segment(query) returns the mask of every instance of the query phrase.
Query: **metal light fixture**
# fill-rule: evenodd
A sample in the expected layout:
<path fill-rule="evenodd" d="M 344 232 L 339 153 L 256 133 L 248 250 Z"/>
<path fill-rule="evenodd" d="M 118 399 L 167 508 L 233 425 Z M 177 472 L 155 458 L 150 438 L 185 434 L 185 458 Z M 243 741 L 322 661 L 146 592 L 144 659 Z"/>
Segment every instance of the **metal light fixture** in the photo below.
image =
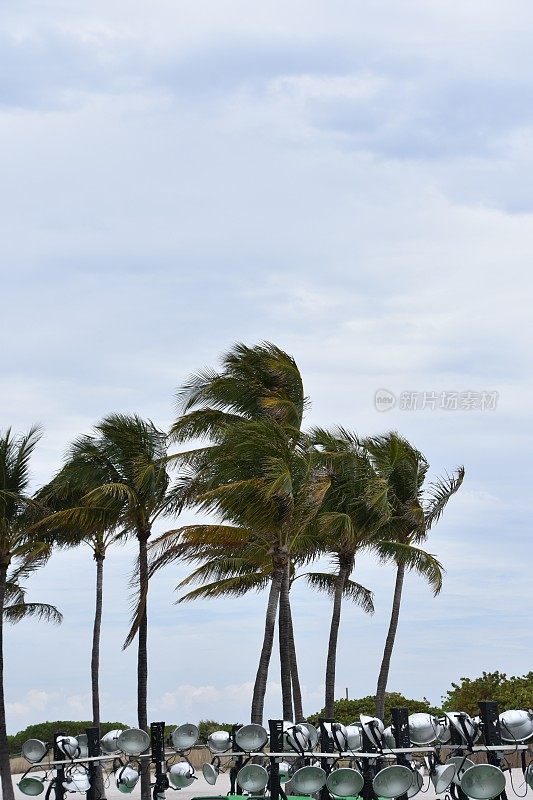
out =
<path fill-rule="evenodd" d="M 235 735 L 235 742 L 239 748 L 246 752 L 255 752 L 261 750 L 268 741 L 268 734 L 266 730 L 263 726 L 256 724 L 248 724 L 238 729 Z"/>
<path fill-rule="evenodd" d="M 413 775 L 412 770 L 403 765 L 391 765 L 379 771 L 373 780 L 373 788 L 375 793 L 378 797 L 391 798 L 395 798 L 408 792 L 413 780 Z"/>
<path fill-rule="evenodd" d="M 172 747 L 177 751 L 181 751 L 189 749 L 195 745 L 199 737 L 199 730 L 197 726 L 189 723 L 185 723 L 175 728 L 170 738 Z"/>
<path fill-rule="evenodd" d="M 108 732 L 101 738 L 100 743 L 102 751 L 106 754 L 115 754 L 120 752 L 118 745 L 118 739 L 123 731 L 119 729 L 115 729 Z"/>
<path fill-rule="evenodd" d="M 212 759 L 211 763 L 207 763 L 203 764 L 202 768 L 202 772 L 203 776 L 207 783 L 211 785 L 215 785 L 217 779 L 220 772 L 220 759 L 216 757 Z"/>
<path fill-rule="evenodd" d="M 469 768 L 464 773 L 459 784 L 462 790 L 471 800 L 491 800 L 499 795 L 504 791 L 506 783 L 505 776 L 499 768 L 493 765 L 487 764 L 480 764 Z"/>
<path fill-rule="evenodd" d="M 502 741 L 510 743 L 523 742 L 533 737 L 533 710 L 508 710 L 499 715 L 500 728 Z"/>
<path fill-rule="evenodd" d="M 346 726 L 340 723 L 334 722 L 330 723 L 326 722 L 321 724 L 326 732 L 328 737 L 333 743 L 336 749 L 340 752 L 344 752 L 348 747 L 348 734 Z"/>
<path fill-rule="evenodd" d="M 231 749 L 231 735 L 226 731 L 215 731 L 208 736 L 207 743 L 211 752 L 216 753 L 222 753 Z"/>
<path fill-rule="evenodd" d="M 90 782 L 88 772 L 86 768 L 79 766 L 70 770 L 66 774 L 65 779 L 63 782 L 63 788 L 72 793 L 77 792 L 86 793 L 90 788 Z"/>
<path fill-rule="evenodd" d="M 446 743 L 450 738 L 450 733 L 446 726 L 441 723 L 437 717 L 425 712 L 418 712 L 408 716 L 410 741 L 416 746 L 428 746 L 438 743 Z"/>
<path fill-rule="evenodd" d="M 454 756 L 446 760 L 446 764 L 453 764 L 455 768 L 455 773 L 453 779 L 453 784 L 460 785 L 461 778 L 466 770 L 475 765 L 472 760 L 463 756 Z"/>
<path fill-rule="evenodd" d="M 409 798 L 413 797 L 418 794 L 421 790 L 423 785 L 423 777 L 421 773 L 418 769 L 414 769 L 413 772 L 412 782 L 411 785 L 407 791 L 407 797 Z"/>
<path fill-rule="evenodd" d="M 533 789 L 533 763 L 530 763 L 526 769 L 524 776 L 526 783 L 529 787 L 529 788 Z"/>
<path fill-rule="evenodd" d="M 396 744 L 394 734 L 392 730 L 392 726 L 388 726 L 390 727 L 385 728 L 382 735 L 382 742 L 385 747 L 389 749 L 392 749 L 396 747 Z"/>
<path fill-rule="evenodd" d="M 290 770 L 291 768 L 289 763 L 285 761 L 281 761 L 278 765 L 278 770 L 280 783 L 286 783 L 290 778 Z"/>
<path fill-rule="evenodd" d="M 43 759 L 49 749 L 46 744 L 40 740 L 34 739 L 30 739 L 23 743 L 21 750 L 22 750 L 22 756 L 28 761 L 32 763 L 37 763 Z"/>
<path fill-rule="evenodd" d="M 306 725 L 300 724 L 295 724 L 291 722 L 283 721 L 283 738 L 284 750 L 291 750 L 299 753 L 310 749 L 310 744 L 311 736 L 310 731 Z"/>
<path fill-rule="evenodd" d="M 56 743 L 59 750 L 68 758 L 78 758 L 80 754 L 80 748 L 77 737 L 72 736 L 56 736 Z"/>
<path fill-rule="evenodd" d="M 88 757 L 88 738 L 86 734 L 81 734 L 76 737 L 78 742 L 79 752 L 79 758 L 84 758 Z"/>
<path fill-rule="evenodd" d="M 479 737 L 481 732 L 479 724 L 464 712 L 445 712 L 445 716 L 450 726 L 456 730 L 460 735 L 464 743 L 468 743 L 468 740 L 475 742 Z"/>
<path fill-rule="evenodd" d="M 139 772 L 129 765 L 122 765 L 114 771 L 115 782 L 119 791 L 123 793 L 131 793 L 137 784 L 139 777 Z"/>
<path fill-rule="evenodd" d="M 360 723 L 354 723 L 346 726 L 347 749 L 353 752 L 358 751 L 362 749 L 362 729 Z"/>
<path fill-rule="evenodd" d="M 129 756 L 138 756 L 147 751 L 150 746 L 150 737 L 147 732 L 139 729 L 128 729 L 121 732 L 117 739 L 117 749 Z"/>
<path fill-rule="evenodd" d="M 295 771 L 291 778 L 291 789 L 294 794 L 301 795 L 309 795 L 314 794 L 322 789 L 326 783 L 327 778 L 326 773 L 321 767 L 313 766 L 305 766 Z"/>
<path fill-rule="evenodd" d="M 23 776 L 19 783 L 17 785 L 20 791 L 25 795 L 32 796 L 36 796 L 40 794 L 44 791 L 44 780 L 34 775 L 29 776 Z"/>
<path fill-rule="evenodd" d="M 347 797 L 358 796 L 364 784 L 364 780 L 362 775 L 358 770 L 350 768 L 340 768 L 332 771 L 327 777 L 326 784 L 327 788 L 330 793 L 343 798 Z"/>
<path fill-rule="evenodd" d="M 173 787 L 178 789 L 185 788 L 191 785 L 195 779 L 194 769 L 191 764 L 185 761 L 181 761 L 171 766 L 168 775 L 170 783 Z"/>
<path fill-rule="evenodd" d="M 441 793 L 447 790 L 451 784 L 454 778 L 456 770 L 455 764 L 451 763 L 444 764 L 436 764 L 430 773 L 430 778 L 437 794 Z"/>
<path fill-rule="evenodd" d="M 384 725 L 381 719 L 364 715 L 360 715 L 360 721 L 363 730 L 374 746 L 381 748 L 381 742 L 384 730 Z"/>
<path fill-rule="evenodd" d="M 248 764 L 240 769 L 237 775 L 237 783 L 246 791 L 250 794 L 258 794 L 264 791 L 268 783 L 268 772 L 263 766 L 256 764 Z"/>

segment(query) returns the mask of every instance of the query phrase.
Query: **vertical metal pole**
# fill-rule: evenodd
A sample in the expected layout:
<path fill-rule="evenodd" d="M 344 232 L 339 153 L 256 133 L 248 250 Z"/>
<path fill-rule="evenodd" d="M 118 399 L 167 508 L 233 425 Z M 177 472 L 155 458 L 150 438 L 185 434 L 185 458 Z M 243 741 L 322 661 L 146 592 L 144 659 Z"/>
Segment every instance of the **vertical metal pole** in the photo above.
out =
<path fill-rule="evenodd" d="M 320 751 L 326 753 L 334 753 L 334 743 L 332 737 L 330 737 L 324 723 L 333 724 L 334 720 L 329 718 L 319 719 L 320 743 Z M 320 800 L 329 800 L 329 792 L 326 785 L 320 790 Z M 330 771 L 330 766 L 328 763 L 329 758 L 325 760 L 321 760 L 321 765 L 328 775 Z"/>
<path fill-rule="evenodd" d="M 54 790 L 55 800 L 64 800 L 66 791 L 63 785 L 65 778 L 65 772 L 64 765 L 59 765 L 55 771 L 55 775 Z M 57 743 L 57 739 L 62 737 L 64 734 L 58 732 L 54 734 L 53 751 L 53 755 L 54 761 L 59 761 L 64 760 L 65 757 L 59 748 Z"/>
<path fill-rule="evenodd" d="M 486 745 L 493 746 L 497 746 L 502 744 L 500 724 L 498 714 L 499 710 L 497 702 L 491 701 L 482 701 L 478 703 L 480 710 L 480 715 L 483 726 L 484 740 Z M 487 751 L 487 762 L 494 766 L 500 766 L 500 757 L 496 751 Z M 506 794 L 504 790 L 499 797 L 503 800 L 507 800 Z"/>
<path fill-rule="evenodd" d="M 375 772 L 376 761 L 374 759 L 364 758 L 362 760 L 362 771 L 364 782 L 363 787 L 360 794 L 363 800 L 374 800 L 375 796 L 373 788 L 373 780 Z M 371 753 L 372 752 L 378 753 L 377 748 L 367 735 L 364 729 L 362 729 L 362 751 Z"/>
<path fill-rule="evenodd" d="M 392 709 L 392 728 L 394 736 L 396 748 L 410 748 L 411 746 L 409 731 L 408 714 L 408 709 L 405 707 L 397 707 Z M 397 761 L 400 765 L 408 766 L 408 761 L 405 754 L 398 754 Z M 407 794 L 405 793 L 397 798 L 397 800 L 407 800 Z"/>
<path fill-rule="evenodd" d="M 238 793 L 237 788 L 237 775 L 243 765 L 244 757 L 243 755 L 239 755 L 230 770 L 230 795 L 234 795 Z M 232 748 L 233 751 L 243 751 L 236 743 L 235 738 L 236 731 L 242 726 L 239 724 L 233 725 L 230 733 Z"/>
<path fill-rule="evenodd" d="M 88 757 L 95 757 L 100 755 L 100 731 L 99 726 L 86 728 Z M 90 784 L 90 788 L 86 793 L 86 800 L 101 800 L 97 794 L 97 773 L 99 768 L 95 762 L 88 762 L 88 771 Z"/>
<path fill-rule="evenodd" d="M 164 747 L 164 740 L 165 722 L 156 722 L 151 724 L 150 728 L 151 740 L 151 760 L 155 765 L 155 783 L 153 795 L 154 800 L 165 800 L 165 792 L 169 785 L 169 781 L 166 771 L 166 767 Z"/>
<path fill-rule="evenodd" d="M 270 748 L 270 752 L 282 752 L 283 748 L 283 720 L 269 720 Z M 270 775 L 269 779 L 270 789 L 270 800 L 279 800 L 280 796 L 279 764 L 276 758 L 270 757 Z"/>
<path fill-rule="evenodd" d="M 467 796 L 458 785 L 453 782 L 449 790 L 455 800 L 468 800 Z M 455 727 L 456 726 L 450 726 L 450 730 L 451 738 L 450 737 L 451 744 L 458 745 L 463 745 L 463 737 Z M 465 758 L 465 751 L 461 748 L 453 752 L 453 755 Z"/>

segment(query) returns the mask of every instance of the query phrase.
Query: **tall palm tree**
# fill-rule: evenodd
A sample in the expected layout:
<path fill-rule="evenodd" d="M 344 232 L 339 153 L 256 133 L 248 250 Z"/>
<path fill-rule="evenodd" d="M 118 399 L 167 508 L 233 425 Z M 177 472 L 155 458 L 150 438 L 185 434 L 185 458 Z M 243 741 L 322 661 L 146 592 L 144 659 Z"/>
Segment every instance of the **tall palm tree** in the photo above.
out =
<path fill-rule="evenodd" d="M 433 569 L 416 546 L 426 539 L 431 528 L 440 518 L 449 499 L 461 486 L 464 476 L 464 468 L 459 466 L 454 473 L 425 485 L 429 465 L 423 454 L 396 432 L 390 432 L 381 436 L 366 438 L 363 443 L 379 481 L 376 497 L 390 509 L 390 515 L 381 532 L 383 538 L 382 549 L 396 561 L 396 575 L 391 614 L 376 690 L 376 716 L 383 717 L 385 694 L 399 617 L 405 570 L 410 568 L 422 573 L 429 579 L 435 594 L 440 591 L 442 583 L 440 571 Z"/>
<path fill-rule="evenodd" d="M 288 432 L 273 419 L 264 418 L 256 421 L 235 421 L 218 434 L 218 443 L 205 450 L 202 463 L 196 461 L 194 475 L 190 483 L 190 494 L 200 509 L 217 514 L 222 523 L 188 526 L 165 534 L 157 540 L 156 563 L 158 567 L 183 556 L 192 546 L 201 561 L 204 547 L 212 558 L 214 548 L 229 558 L 234 558 L 237 552 L 245 562 L 268 563 L 267 575 L 270 586 L 263 641 L 252 701 L 252 722 L 261 722 L 277 612 L 284 580 L 294 554 L 308 551 L 312 544 L 308 531 L 310 523 L 318 511 L 329 482 L 327 476 L 315 468 L 312 454 L 300 435 L 298 443 L 294 445 L 294 431 Z M 286 601 L 281 616 L 281 631 L 288 631 L 281 652 L 284 681 L 284 717 L 292 719 L 289 622 Z M 264 575 L 260 573 L 249 578 L 260 586 L 264 585 Z M 242 575 L 228 580 L 242 581 Z"/>
<path fill-rule="evenodd" d="M 111 414 L 96 425 L 94 435 L 83 436 L 74 442 L 68 454 L 69 475 L 73 492 L 83 492 L 83 503 L 70 509 L 61 522 L 70 524 L 74 530 L 100 532 L 110 529 L 110 520 L 114 521 L 112 529 L 117 536 L 136 539 L 138 544 L 138 563 L 132 579 L 135 590 L 133 619 L 124 647 L 138 637 L 137 676 L 138 680 L 137 697 L 138 723 L 141 729 L 148 730 L 147 701 L 148 660 L 147 653 L 147 600 L 149 580 L 147 547 L 153 524 L 157 518 L 173 510 L 174 497 L 167 469 L 167 452 L 166 435 L 151 423 L 135 415 Z M 149 767 L 144 761 L 141 771 L 141 800 L 149 800 L 150 793 Z"/>
<path fill-rule="evenodd" d="M 266 420 L 278 426 L 283 432 L 287 446 L 294 451 L 299 446 L 302 421 L 306 403 L 301 376 L 294 359 L 275 345 L 267 342 L 250 347 L 239 343 L 223 356 L 221 371 L 203 370 L 192 376 L 178 394 L 178 408 L 180 416 L 172 427 L 170 434 L 171 440 L 180 444 L 191 439 L 204 438 L 215 444 L 223 439 L 228 429 L 241 423 Z M 294 686 L 298 709 L 301 714 L 301 693 L 298 679 L 294 636 L 290 634 L 290 608 L 287 592 L 283 589 L 280 610 L 282 680 L 285 709 L 288 714 L 290 685 Z M 181 502 L 195 504 L 198 491 L 197 475 L 209 471 L 214 452 L 211 447 L 197 449 L 186 455 L 180 454 L 176 457 L 182 469 Z M 260 669 L 257 676 L 254 698 L 261 690 L 259 686 L 270 659 L 272 644 L 266 631 L 270 629 L 270 619 L 277 617 L 278 597 L 277 580 L 273 584 L 267 607 L 268 624 L 265 632 Z"/>
<path fill-rule="evenodd" d="M 50 554 L 51 548 L 50 544 L 31 531 L 30 525 L 33 506 L 33 502 L 27 492 L 29 484 L 29 461 L 40 437 L 38 428 L 31 428 L 26 435 L 14 438 L 9 429 L 0 434 L 0 769 L 3 800 L 14 800 L 10 769 L 5 710 L 4 685 L 3 628 L 4 621 L 17 622 L 27 616 L 35 616 L 40 619 L 56 622 L 61 622 L 61 614 L 51 605 L 26 602 L 25 590 L 20 582 L 46 561 Z"/>
<path fill-rule="evenodd" d="M 330 556 L 334 567 L 334 573 L 309 573 L 306 580 L 314 587 L 328 592 L 334 597 L 326 664 L 325 689 L 325 713 L 333 717 L 337 646 L 343 597 L 355 600 L 366 613 L 373 613 L 372 592 L 350 579 L 358 555 L 369 550 L 382 561 L 394 560 L 413 567 L 426 576 L 434 588 L 440 588 L 441 575 L 439 562 L 424 551 L 411 545 L 409 549 L 389 540 L 388 525 L 392 511 L 384 499 L 382 482 L 367 452 L 356 435 L 343 428 L 338 428 L 332 432 L 317 427 L 310 433 L 315 446 L 318 450 L 320 463 L 330 472 L 331 485 L 324 499 L 323 506 L 314 523 L 322 550 Z"/>

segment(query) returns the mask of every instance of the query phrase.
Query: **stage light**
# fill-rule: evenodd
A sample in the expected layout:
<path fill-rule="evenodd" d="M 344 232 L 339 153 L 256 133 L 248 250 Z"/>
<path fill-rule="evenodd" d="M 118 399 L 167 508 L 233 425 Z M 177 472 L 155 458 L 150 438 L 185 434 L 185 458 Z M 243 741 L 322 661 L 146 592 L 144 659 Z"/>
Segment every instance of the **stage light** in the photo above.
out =
<path fill-rule="evenodd" d="M 469 768 L 464 773 L 459 784 L 462 790 L 471 800 L 491 800 L 501 794 L 505 789 L 506 782 L 504 773 L 497 767 L 489 764 L 480 764 Z"/>
<path fill-rule="evenodd" d="M 202 768 L 202 772 L 203 776 L 207 783 L 211 785 L 215 785 L 220 771 L 220 763 L 218 759 L 213 759 L 212 763 L 207 763 L 203 764 Z"/>
<path fill-rule="evenodd" d="M 360 715 L 360 721 L 363 730 L 374 746 L 380 748 L 382 737 L 384 730 L 384 725 L 381 719 L 364 715 Z"/>
<path fill-rule="evenodd" d="M 502 740 L 507 743 L 524 742 L 533 736 L 533 711 L 529 710 L 508 710 L 499 715 L 501 735 Z"/>
<path fill-rule="evenodd" d="M 131 793 L 137 784 L 139 777 L 139 773 L 129 765 L 122 765 L 114 771 L 115 783 L 120 792 L 125 793 Z"/>
<path fill-rule="evenodd" d="M 436 764 L 430 773 L 430 778 L 437 794 L 441 793 L 447 790 L 451 784 L 455 775 L 456 769 L 455 765 L 452 763 L 448 763 L 444 764 Z"/>
<path fill-rule="evenodd" d="M 373 778 L 373 788 L 375 793 L 378 797 L 391 798 L 395 798 L 408 792 L 413 780 L 413 775 L 412 770 L 405 766 L 401 765 L 393 765 L 384 768 Z"/>
<path fill-rule="evenodd" d="M 231 737 L 229 733 L 225 731 L 215 731 L 208 736 L 207 743 L 211 752 L 216 753 L 222 753 L 231 749 Z"/>
<path fill-rule="evenodd" d="M 263 726 L 256 724 L 249 724 L 239 728 L 235 734 L 235 741 L 238 747 L 247 752 L 255 752 L 260 750 L 268 741 L 268 735 L 266 730 Z"/>
<path fill-rule="evenodd" d="M 147 751 L 150 746 L 150 737 L 148 733 L 139 729 L 128 729 L 121 732 L 117 739 L 117 749 L 129 756 L 138 756 Z"/>
<path fill-rule="evenodd" d="M 347 749 L 354 752 L 358 751 L 362 749 L 362 729 L 360 723 L 354 723 L 346 726 L 346 731 Z"/>
<path fill-rule="evenodd" d="M 413 797 L 418 794 L 421 790 L 423 785 L 423 777 L 421 773 L 418 769 L 414 769 L 413 772 L 412 782 L 411 785 L 407 791 L 407 797 L 409 798 Z"/>
<path fill-rule="evenodd" d="M 395 748 L 396 746 L 395 738 L 393 733 L 392 726 L 388 726 L 390 727 L 385 728 L 383 732 L 382 739 L 383 744 L 386 748 L 391 749 Z"/>
<path fill-rule="evenodd" d="M 86 734 L 81 734 L 76 737 L 78 744 L 79 750 L 79 754 L 78 758 L 84 758 L 88 757 L 88 738 Z"/>
<path fill-rule="evenodd" d="M 311 736 L 308 728 L 302 724 L 295 724 L 291 722 L 283 721 L 283 749 L 298 752 L 304 751 L 310 749 L 310 742 Z"/>
<path fill-rule="evenodd" d="M 57 748 L 68 758 L 74 759 L 79 757 L 80 749 L 77 738 L 73 736 L 58 736 L 56 739 Z"/>
<path fill-rule="evenodd" d="M 23 777 L 17 785 L 22 793 L 29 796 L 36 796 L 40 794 L 44 791 L 44 780 L 34 775 Z"/>
<path fill-rule="evenodd" d="M 306 766 L 295 771 L 291 778 L 291 792 L 298 795 L 311 795 L 321 790 L 326 783 L 326 773 L 321 767 L 313 766 Z"/>
<path fill-rule="evenodd" d="M 263 792 L 268 783 L 268 771 L 263 767 L 256 764 L 248 764 L 240 769 L 237 775 L 237 783 L 246 791 L 250 794 L 258 794 Z"/>
<path fill-rule="evenodd" d="M 310 723 L 306 722 L 302 722 L 298 724 L 303 727 L 307 730 L 309 738 L 307 749 L 312 751 L 316 746 L 318 744 L 319 736 L 318 732 L 315 726 Z"/>
<path fill-rule="evenodd" d="M 331 772 L 327 777 L 326 784 L 327 788 L 330 793 L 342 798 L 356 796 L 358 795 L 364 784 L 364 780 L 362 775 L 358 770 L 349 768 L 339 768 Z"/>
<path fill-rule="evenodd" d="M 22 756 L 28 761 L 32 763 L 37 763 L 43 759 L 49 749 L 46 744 L 40 740 L 34 739 L 30 739 L 22 744 Z"/>
<path fill-rule="evenodd" d="M 453 778 L 453 783 L 460 786 L 460 781 L 465 771 L 471 767 L 475 766 L 474 762 L 467 758 L 462 756 L 454 756 L 446 760 L 446 764 L 453 764 L 455 768 L 455 774 Z"/>
<path fill-rule="evenodd" d="M 175 788 L 185 788 L 191 785 L 195 781 L 194 768 L 187 762 L 179 762 L 171 766 L 168 774 L 171 785 Z"/>
<path fill-rule="evenodd" d="M 199 729 L 195 724 L 185 723 L 175 728 L 170 738 L 172 746 L 175 750 L 180 751 L 186 750 L 192 748 L 198 740 L 199 736 Z"/>
<path fill-rule="evenodd" d="M 77 792 L 86 793 L 90 788 L 90 782 L 87 770 L 83 767 L 78 766 L 75 768 L 68 771 L 62 785 L 69 792 Z"/>
<path fill-rule="evenodd" d="M 450 733 L 442 723 L 436 717 L 424 712 L 418 712 L 408 716 L 410 740 L 414 746 L 428 746 L 438 743 L 444 743 L 450 739 Z"/>
<path fill-rule="evenodd" d="M 114 754 L 120 752 L 118 745 L 118 739 L 123 731 L 118 729 L 116 729 L 108 732 L 101 738 L 100 743 L 102 751 L 106 754 Z"/>
<path fill-rule="evenodd" d="M 278 770 L 280 783 L 286 783 L 289 779 L 291 766 L 290 768 L 289 762 L 283 761 L 278 763 Z"/>
<path fill-rule="evenodd" d="M 328 737 L 333 743 L 336 749 L 340 752 L 344 752 L 348 747 L 348 735 L 346 727 L 343 724 L 335 722 L 330 723 L 326 722 L 322 724 L 326 732 Z"/>
<path fill-rule="evenodd" d="M 474 721 L 469 715 L 463 712 L 445 712 L 445 717 L 448 721 L 449 725 L 455 729 L 461 736 L 464 743 L 468 743 L 468 738 L 473 742 L 477 741 L 481 733 L 479 724 Z"/>

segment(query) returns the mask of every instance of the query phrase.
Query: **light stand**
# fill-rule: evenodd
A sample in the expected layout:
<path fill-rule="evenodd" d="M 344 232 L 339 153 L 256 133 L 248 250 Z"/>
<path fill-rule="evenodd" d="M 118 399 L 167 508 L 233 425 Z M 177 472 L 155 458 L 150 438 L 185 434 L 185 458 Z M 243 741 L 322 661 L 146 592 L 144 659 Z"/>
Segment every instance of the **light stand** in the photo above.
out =
<path fill-rule="evenodd" d="M 497 746 L 502 744 L 501 731 L 500 727 L 498 703 L 491 701 L 479 701 L 480 716 L 483 726 L 484 740 L 486 746 Z M 496 751 L 488 749 L 487 758 L 488 763 L 496 767 L 500 767 L 500 758 Z M 499 795 L 500 800 L 507 800 L 507 796 L 505 790 Z"/>
<path fill-rule="evenodd" d="M 153 793 L 154 800 L 165 800 L 165 792 L 169 785 L 169 781 L 166 769 L 164 736 L 165 726 L 165 722 L 156 722 L 151 724 L 150 728 L 151 736 L 151 760 L 155 765 L 155 783 Z"/>
<path fill-rule="evenodd" d="M 283 748 L 283 720 L 269 720 L 270 746 L 271 753 L 281 752 Z M 270 789 L 270 800 L 280 800 L 280 790 L 279 765 L 276 758 L 271 756 L 270 761 L 269 781 Z"/>
<path fill-rule="evenodd" d="M 375 800 L 375 796 L 373 788 L 373 779 L 376 773 L 376 763 L 374 759 L 364 758 L 362 761 L 362 773 L 364 781 L 363 787 L 361 791 L 361 797 L 365 800 Z M 378 754 L 378 750 L 373 741 L 368 736 L 363 725 L 361 730 L 362 736 L 362 751 L 365 753 L 374 753 Z"/>
<path fill-rule="evenodd" d="M 392 727 L 396 748 L 410 748 L 411 744 L 409 732 L 408 709 L 404 707 L 396 707 L 391 710 L 392 716 Z M 400 753 L 397 757 L 397 763 L 404 766 L 411 767 L 404 753 Z M 397 800 L 408 800 L 408 795 L 405 793 L 397 798 Z"/>
<path fill-rule="evenodd" d="M 86 793 L 86 800 L 103 800 L 103 798 L 99 798 L 99 794 L 97 784 L 98 773 L 100 768 L 97 762 L 91 761 L 88 764 L 88 771 L 90 784 L 90 788 Z M 87 756 L 91 758 L 100 754 L 100 731 L 99 726 L 95 726 L 86 729 L 85 732 L 87 736 Z"/>
<path fill-rule="evenodd" d="M 55 773 L 54 790 L 55 800 L 64 800 L 66 791 L 63 785 L 65 778 L 65 769 L 64 764 L 61 764 L 56 767 Z M 61 761 L 64 757 L 64 756 L 58 745 L 58 739 L 62 737 L 62 733 L 59 732 L 54 734 L 53 751 L 54 761 Z"/>
<path fill-rule="evenodd" d="M 244 755 L 239 755 L 230 769 L 230 790 L 229 795 L 234 795 L 238 793 L 237 786 L 237 775 L 244 763 Z M 235 738 L 236 731 L 243 725 L 237 724 L 238 725 L 233 725 L 230 733 L 231 739 L 231 747 L 232 751 L 243 751 L 236 743 Z"/>
<path fill-rule="evenodd" d="M 334 744 L 333 737 L 329 735 L 328 731 L 324 725 L 327 724 L 333 725 L 334 721 L 335 720 L 328 718 L 320 719 L 319 720 L 319 727 L 320 735 L 319 739 L 320 743 L 320 748 L 323 753 L 334 753 Z M 326 785 L 324 785 L 320 791 L 320 800 L 329 800 L 330 795 Z M 324 768 L 328 776 L 331 770 L 328 758 L 322 764 L 323 770 Z"/>

